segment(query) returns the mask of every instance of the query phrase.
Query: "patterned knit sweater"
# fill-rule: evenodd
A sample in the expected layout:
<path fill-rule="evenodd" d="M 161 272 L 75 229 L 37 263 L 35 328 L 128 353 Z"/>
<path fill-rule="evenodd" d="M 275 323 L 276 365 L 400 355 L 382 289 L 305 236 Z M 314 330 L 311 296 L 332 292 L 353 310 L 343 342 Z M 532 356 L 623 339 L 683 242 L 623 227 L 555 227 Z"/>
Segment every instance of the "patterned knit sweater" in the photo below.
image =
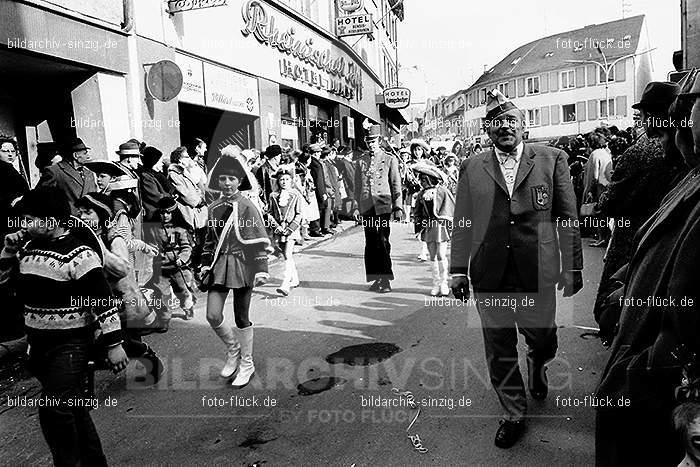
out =
<path fill-rule="evenodd" d="M 10 286 L 16 287 L 18 298 L 24 303 L 25 325 L 29 343 L 41 342 L 44 338 L 54 340 L 61 337 L 83 336 L 89 330 L 99 326 L 102 331 L 104 344 L 109 347 L 122 342 L 120 323 L 115 301 L 112 297 L 97 253 L 69 234 L 54 239 L 32 240 L 17 256 L 0 258 L 0 284 L 9 281 L 12 275 L 17 278 Z"/>

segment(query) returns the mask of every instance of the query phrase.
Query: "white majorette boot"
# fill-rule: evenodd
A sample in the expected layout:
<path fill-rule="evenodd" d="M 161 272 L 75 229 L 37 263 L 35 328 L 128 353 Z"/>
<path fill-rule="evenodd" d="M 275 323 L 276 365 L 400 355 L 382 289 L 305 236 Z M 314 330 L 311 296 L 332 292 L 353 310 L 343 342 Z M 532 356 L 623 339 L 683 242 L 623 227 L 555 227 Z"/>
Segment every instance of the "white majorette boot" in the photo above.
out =
<path fill-rule="evenodd" d="M 434 297 L 438 295 L 440 291 L 440 280 L 439 261 L 435 260 L 431 262 L 432 280 L 433 286 L 429 294 Z"/>
<path fill-rule="evenodd" d="M 235 329 L 238 334 L 241 350 L 241 358 L 237 374 L 231 384 L 232 388 L 239 389 L 245 387 L 253 376 L 255 371 L 252 354 L 253 346 L 253 325 L 242 329 Z"/>
<path fill-rule="evenodd" d="M 300 282 L 295 262 L 292 269 L 292 273 L 290 287 L 295 288 L 293 287 L 298 287 L 300 284 Z"/>
<path fill-rule="evenodd" d="M 231 378 L 239 367 L 240 345 L 236 339 L 233 329 L 229 326 L 227 326 L 224 319 L 219 326 L 213 329 L 215 332 L 227 347 L 227 351 L 226 362 L 220 373 L 221 378 Z"/>
<path fill-rule="evenodd" d="M 447 258 L 444 258 L 439 262 L 442 267 L 440 282 L 439 291 L 440 296 L 449 296 L 450 290 L 448 283 L 449 273 L 448 262 Z"/>

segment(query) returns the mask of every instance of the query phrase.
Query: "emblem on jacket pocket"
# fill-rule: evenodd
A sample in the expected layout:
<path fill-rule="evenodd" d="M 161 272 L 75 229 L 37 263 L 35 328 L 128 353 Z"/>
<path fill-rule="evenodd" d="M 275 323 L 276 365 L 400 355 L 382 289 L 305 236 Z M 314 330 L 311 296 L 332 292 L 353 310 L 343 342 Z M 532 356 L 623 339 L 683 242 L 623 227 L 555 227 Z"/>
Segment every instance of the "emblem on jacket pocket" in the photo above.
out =
<path fill-rule="evenodd" d="M 540 185 L 532 188 L 535 192 L 535 199 L 536 203 L 540 206 L 546 206 L 549 202 L 550 198 L 549 191 L 549 187 L 546 185 Z"/>

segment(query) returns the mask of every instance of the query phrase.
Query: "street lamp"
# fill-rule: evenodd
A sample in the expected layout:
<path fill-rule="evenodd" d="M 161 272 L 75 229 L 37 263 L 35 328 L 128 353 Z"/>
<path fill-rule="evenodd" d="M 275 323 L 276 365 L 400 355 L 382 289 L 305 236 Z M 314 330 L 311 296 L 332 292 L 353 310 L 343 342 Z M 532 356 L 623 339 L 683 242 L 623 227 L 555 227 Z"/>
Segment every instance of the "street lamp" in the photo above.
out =
<path fill-rule="evenodd" d="M 617 59 L 609 64 L 607 58 L 600 47 L 599 45 L 597 48 L 603 59 L 603 63 L 592 60 L 564 60 L 568 63 L 583 64 L 593 64 L 599 67 L 605 74 L 605 99 L 606 117 L 609 117 L 609 91 L 610 73 L 614 68 L 617 63 L 623 60 L 648 53 L 656 49 L 656 47 L 638 53 L 628 54 Z"/>

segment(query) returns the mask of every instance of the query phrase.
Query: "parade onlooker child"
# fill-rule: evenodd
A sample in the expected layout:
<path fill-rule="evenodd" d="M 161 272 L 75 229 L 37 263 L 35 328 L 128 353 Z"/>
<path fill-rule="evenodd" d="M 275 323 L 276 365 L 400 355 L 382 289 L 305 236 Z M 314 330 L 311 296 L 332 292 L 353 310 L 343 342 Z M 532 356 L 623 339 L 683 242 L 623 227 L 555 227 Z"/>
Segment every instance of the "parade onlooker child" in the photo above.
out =
<path fill-rule="evenodd" d="M 447 245 L 450 239 L 454 212 L 455 201 L 451 192 L 445 187 L 444 182 L 446 177 L 435 167 L 426 163 L 418 163 L 411 169 L 418 175 L 422 188 L 418 195 L 416 201 L 414 220 L 415 230 L 420 236 L 421 241 L 427 243 L 433 278 L 433 287 L 430 292 L 430 296 L 449 296 Z"/>
<path fill-rule="evenodd" d="M 161 262 L 161 271 L 162 277 L 158 286 L 164 297 L 170 296 L 168 286 L 171 286 L 184 312 L 184 318 L 188 320 L 194 318 L 194 296 L 191 289 L 193 275 L 190 263 L 193 246 L 193 239 L 189 224 L 185 220 L 180 210 L 177 209 L 177 203 L 173 197 L 165 196 L 158 203 L 161 221 L 161 229 L 159 229 Z"/>
<path fill-rule="evenodd" d="M 14 286 L 19 300 L 24 304 L 27 339 L 30 346 L 28 367 L 41 384 L 43 400 L 53 400 L 53 404 L 45 404 L 38 408 L 41 430 L 50 449 L 54 465 L 108 465 L 96 428 L 89 413 L 92 406 L 88 399 L 94 398 L 93 372 L 89 363 L 94 344 L 94 333 L 97 327 L 102 330 L 102 342 L 109 366 L 115 372 L 125 369 L 129 360 L 123 348 L 120 322 L 117 312 L 110 299 L 110 288 L 105 278 L 99 253 L 71 233 L 70 221 L 71 205 L 61 189 L 43 187 L 27 193 L 17 206 L 18 213 L 23 216 L 22 230 L 4 236 L 4 247 L 0 256 L 0 284 Z"/>
<path fill-rule="evenodd" d="M 268 220 L 274 233 L 274 238 L 282 252 L 285 260 L 285 268 L 283 281 L 277 292 L 284 296 L 289 295 L 290 289 L 299 285 L 298 273 L 293 257 L 293 249 L 296 240 L 300 239 L 299 227 L 302 220 L 302 199 L 300 193 L 293 187 L 293 172 L 282 169 L 276 174 L 279 189 L 271 194 Z"/>
<path fill-rule="evenodd" d="M 220 376 L 228 378 L 236 374 L 231 384 L 235 388 L 241 388 L 248 384 L 255 371 L 252 355 L 253 343 L 253 326 L 249 319 L 249 310 L 253 287 L 264 284 L 269 277 L 267 269 L 267 256 L 272 250 L 260 212 L 251 201 L 240 193 L 251 188 L 251 183 L 241 163 L 237 158 L 221 156 L 212 169 L 209 183 L 210 189 L 217 185 L 223 196 L 210 206 L 207 234 L 203 250 L 201 274 L 202 288 L 208 289 L 207 304 L 207 321 L 227 347 L 227 359 Z M 230 291 L 233 291 L 233 308 L 236 328 L 228 327 L 224 321 L 223 306 Z"/>

